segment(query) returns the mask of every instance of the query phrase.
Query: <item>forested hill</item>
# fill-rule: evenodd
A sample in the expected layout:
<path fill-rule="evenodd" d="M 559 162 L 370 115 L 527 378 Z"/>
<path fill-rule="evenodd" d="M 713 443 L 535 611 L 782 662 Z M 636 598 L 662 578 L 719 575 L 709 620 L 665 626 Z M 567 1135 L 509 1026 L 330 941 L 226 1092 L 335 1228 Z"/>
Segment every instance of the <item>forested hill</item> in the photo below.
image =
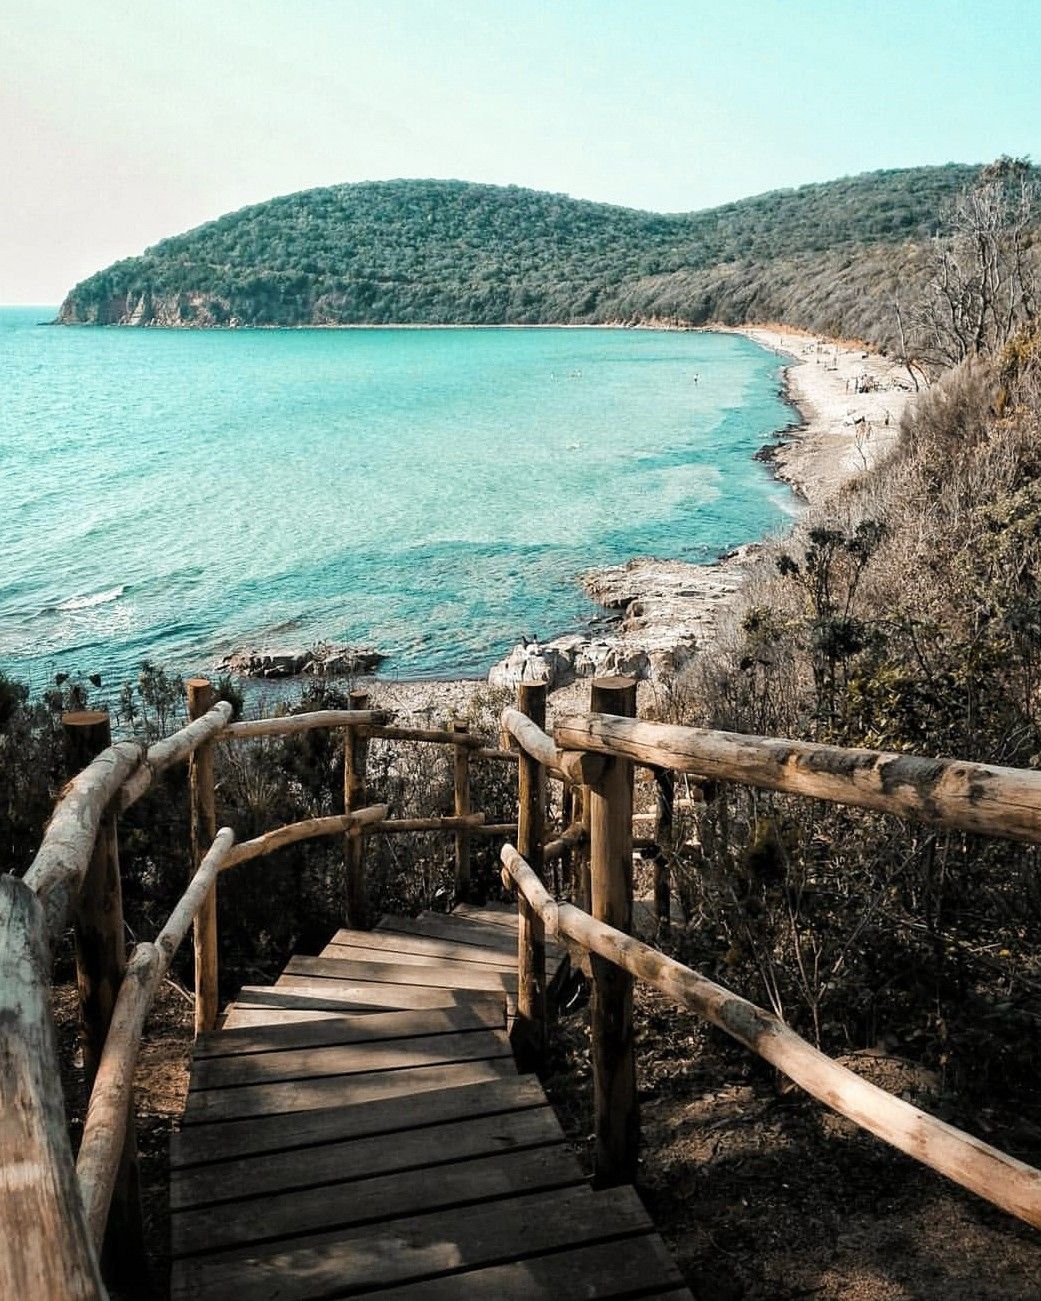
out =
<path fill-rule="evenodd" d="M 675 319 L 697 324 L 708 320 L 783 319 L 815 329 L 881 339 L 889 330 L 887 296 L 921 266 L 923 243 L 936 230 L 944 203 L 977 175 L 977 167 L 951 166 L 883 171 L 759 196 L 702 212 L 662 215 L 517 188 L 422 180 L 340 185 L 293 194 L 232 213 L 111 266 L 74 287 L 61 307 L 62 323 L 193 325 L 282 325 L 376 323 L 567 323 Z"/>

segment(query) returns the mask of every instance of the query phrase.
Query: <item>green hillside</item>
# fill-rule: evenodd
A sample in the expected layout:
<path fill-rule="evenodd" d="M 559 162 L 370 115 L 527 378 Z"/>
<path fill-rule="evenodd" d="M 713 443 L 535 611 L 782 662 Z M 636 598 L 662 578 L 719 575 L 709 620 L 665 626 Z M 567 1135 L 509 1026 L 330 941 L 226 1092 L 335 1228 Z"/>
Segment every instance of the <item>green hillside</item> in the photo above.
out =
<path fill-rule="evenodd" d="M 944 202 L 974 178 L 977 167 L 951 166 L 882 171 L 763 195 L 698 213 L 661 215 L 539 192 L 448 181 L 399 181 L 345 185 L 301 192 L 229 214 L 109 267 L 77 285 L 66 298 L 59 319 L 64 323 L 199 325 L 287 325 L 367 323 L 516 323 L 636 321 L 663 316 L 691 322 L 778 317 L 813 328 L 878 337 L 888 329 L 877 307 L 886 291 L 913 272 L 922 243 L 935 231 Z"/>

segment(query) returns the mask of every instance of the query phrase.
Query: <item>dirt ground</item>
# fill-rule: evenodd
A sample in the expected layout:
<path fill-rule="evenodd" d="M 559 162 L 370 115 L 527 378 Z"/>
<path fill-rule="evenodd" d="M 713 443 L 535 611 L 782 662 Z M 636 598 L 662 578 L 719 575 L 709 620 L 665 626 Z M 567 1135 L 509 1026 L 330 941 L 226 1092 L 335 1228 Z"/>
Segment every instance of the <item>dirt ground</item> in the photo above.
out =
<path fill-rule="evenodd" d="M 699 1301 L 991 1301 L 1036 1301 L 1041 1295 L 1041 1235 L 925 1170 L 799 1093 L 749 1054 L 647 989 L 637 988 L 638 1080 L 642 1122 L 641 1195 Z M 116 1298 L 147 1297 L 161 1301 L 168 1295 L 169 1249 L 167 1166 L 169 1136 L 183 1109 L 192 1026 L 192 1008 L 184 991 L 167 983 L 150 1020 L 137 1076 L 138 1141 L 150 1276 L 143 1288 L 112 1292 Z M 592 1109 L 587 1008 L 581 988 L 556 1026 L 546 1086 L 576 1150 L 591 1169 Z M 83 1112 L 83 1079 L 78 1063 L 76 988 L 63 984 L 54 995 L 74 1144 L 78 1141 Z M 882 1086 L 929 1107 L 930 1079 L 905 1061 L 859 1055 L 844 1061 Z M 1018 1146 L 1013 1114 L 999 1140 L 1035 1159 L 1038 1136 L 1025 1131 Z"/>
<path fill-rule="evenodd" d="M 793 1301 L 804 1296 L 833 1301 L 990 1301 L 1041 1298 L 1041 1235 L 902 1156 L 800 1093 L 744 1050 L 649 990 L 637 988 L 638 1084 L 642 1123 L 641 1194 L 698 1301 Z M 587 1010 L 580 1001 L 559 1022 L 547 1088 L 575 1145 L 591 1168 L 592 1124 Z M 928 1107 L 928 1079 L 908 1063 L 859 1055 L 842 1061 L 878 1084 Z"/>

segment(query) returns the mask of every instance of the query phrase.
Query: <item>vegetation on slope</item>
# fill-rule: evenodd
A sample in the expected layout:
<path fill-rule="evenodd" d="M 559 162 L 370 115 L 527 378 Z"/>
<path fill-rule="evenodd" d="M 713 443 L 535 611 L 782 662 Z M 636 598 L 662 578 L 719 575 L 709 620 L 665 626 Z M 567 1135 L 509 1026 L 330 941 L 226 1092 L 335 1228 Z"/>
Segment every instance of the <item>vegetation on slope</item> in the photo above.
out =
<path fill-rule="evenodd" d="M 336 186 L 293 194 L 228 215 L 107 268 L 74 287 L 61 308 L 61 322 L 187 325 L 286 325 L 368 323 L 566 323 L 676 319 L 691 323 L 776 318 L 812 328 L 888 341 L 894 327 L 886 296 L 922 267 L 924 242 L 936 231 L 940 211 L 976 174 L 977 168 L 953 165 L 879 172 L 764 195 L 698 213 L 661 215 L 527 190 L 445 181 L 404 181 Z"/>

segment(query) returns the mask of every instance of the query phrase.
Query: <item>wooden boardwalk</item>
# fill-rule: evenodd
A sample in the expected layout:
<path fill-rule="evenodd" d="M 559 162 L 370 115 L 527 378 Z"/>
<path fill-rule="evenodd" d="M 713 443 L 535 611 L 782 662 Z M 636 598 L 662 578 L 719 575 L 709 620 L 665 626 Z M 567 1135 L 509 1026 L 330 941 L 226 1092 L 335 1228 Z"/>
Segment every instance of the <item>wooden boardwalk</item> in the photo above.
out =
<path fill-rule="evenodd" d="M 506 1030 L 516 986 L 516 913 L 511 909 L 459 907 L 454 914 L 384 919 L 374 932 L 339 931 L 318 957 L 294 957 L 272 987 L 244 987 L 221 1028 L 198 1039 L 183 1127 L 171 1144 L 172 1295 L 178 1301 L 290 1301 L 375 1295 L 411 1301 L 447 1301 L 454 1298 L 690 1298 L 636 1194 L 628 1187 L 596 1192 L 589 1187 L 536 1078 L 518 1074 Z M 546 966 L 551 989 L 565 978 L 567 963 L 562 949 L 549 945 Z"/>

